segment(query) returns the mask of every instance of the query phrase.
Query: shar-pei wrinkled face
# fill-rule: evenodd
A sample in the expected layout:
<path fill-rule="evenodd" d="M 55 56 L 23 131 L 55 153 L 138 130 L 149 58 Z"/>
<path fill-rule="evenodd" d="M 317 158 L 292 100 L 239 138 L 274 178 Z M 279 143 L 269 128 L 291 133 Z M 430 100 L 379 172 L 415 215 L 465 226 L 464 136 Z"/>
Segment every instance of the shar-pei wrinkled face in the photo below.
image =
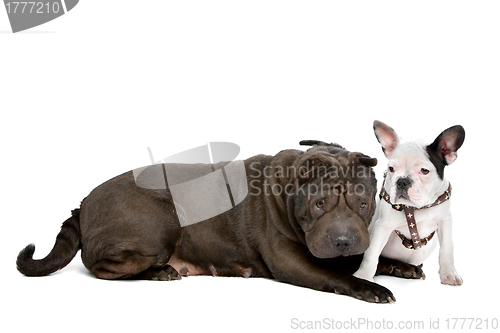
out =
<path fill-rule="evenodd" d="M 296 174 L 294 184 L 294 190 L 287 200 L 288 212 L 289 216 L 300 228 L 303 233 L 303 240 L 313 255 L 318 258 L 330 258 L 361 254 L 369 247 L 369 237 L 368 228 L 375 211 L 375 198 L 377 182 L 372 167 L 377 164 L 377 160 L 357 152 L 350 152 L 337 145 L 331 146 L 316 146 L 310 149 L 295 161 Z"/>

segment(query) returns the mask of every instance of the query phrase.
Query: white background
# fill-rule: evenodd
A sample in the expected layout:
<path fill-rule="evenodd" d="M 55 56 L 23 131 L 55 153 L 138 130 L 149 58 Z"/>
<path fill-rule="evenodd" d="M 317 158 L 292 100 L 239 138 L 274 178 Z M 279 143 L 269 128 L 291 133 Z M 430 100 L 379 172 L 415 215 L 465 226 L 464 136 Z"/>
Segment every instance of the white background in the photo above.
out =
<path fill-rule="evenodd" d="M 301 321 L 331 319 L 338 321 L 365 318 L 377 322 L 422 321 L 428 330 L 431 318 L 446 329 L 446 319 L 456 317 L 488 318 L 499 317 L 494 303 L 498 298 L 498 175 L 497 136 L 500 83 L 500 7 L 497 1 L 174 1 L 82 0 L 72 11 L 58 19 L 22 33 L 12 34 L 5 11 L 0 9 L 1 210 L 1 293 L 3 308 L 0 325 L 20 332 L 53 330 L 58 332 L 115 331 L 163 332 L 192 330 L 249 331 L 256 328 L 279 332 L 291 330 L 293 317 Z M 118 174 L 149 163 L 148 145 L 158 159 L 212 141 L 228 141 L 240 144 L 242 160 L 259 153 L 274 154 L 286 148 L 300 149 L 299 140 L 314 139 L 335 142 L 378 158 L 377 176 L 380 181 L 386 161 L 371 129 L 374 118 L 388 123 L 404 138 L 419 138 L 429 142 L 450 125 L 462 124 L 468 134 L 455 162 L 444 174 L 452 181 L 456 268 L 465 280 L 462 287 L 443 286 L 439 283 L 437 251 L 425 264 L 426 281 L 411 281 L 381 276 L 375 280 L 395 292 L 397 304 L 378 305 L 262 279 L 191 277 L 172 282 L 98 280 L 84 269 L 79 253 L 68 267 L 48 277 L 26 278 L 15 270 L 16 254 L 29 243 L 36 243 L 35 258 L 43 258 L 51 249 L 61 224 L 93 188 Z"/>

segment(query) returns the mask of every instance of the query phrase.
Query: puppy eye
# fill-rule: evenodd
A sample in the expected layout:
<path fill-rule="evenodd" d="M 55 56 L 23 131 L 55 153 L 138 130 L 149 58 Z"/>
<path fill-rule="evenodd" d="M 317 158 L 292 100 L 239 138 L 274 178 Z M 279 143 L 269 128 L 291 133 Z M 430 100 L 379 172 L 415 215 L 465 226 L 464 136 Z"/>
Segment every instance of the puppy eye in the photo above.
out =
<path fill-rule="evenodd" d="M 429 172 L 429 170 L 424 168 L 422 168 L 421 171 L 422 174 L 427 175 Z"/>
<path fill-rule="evenodd" d="M 392 174 L 394 172 L 394 168 L 391 166 L 389 166 L 389 170 Z"/>
<path fill-rule="evenodd" d="M 316 203 L 316 207 L 322 209 L 324 206 L 324 200 L 322 199 L 323 200 L 318 200 Z"/>
<path fill-rule="evenodd" d="M 363 201 L 360 203 L 359 209 L 361 210 L 367 207 L 367 202 Z"/>

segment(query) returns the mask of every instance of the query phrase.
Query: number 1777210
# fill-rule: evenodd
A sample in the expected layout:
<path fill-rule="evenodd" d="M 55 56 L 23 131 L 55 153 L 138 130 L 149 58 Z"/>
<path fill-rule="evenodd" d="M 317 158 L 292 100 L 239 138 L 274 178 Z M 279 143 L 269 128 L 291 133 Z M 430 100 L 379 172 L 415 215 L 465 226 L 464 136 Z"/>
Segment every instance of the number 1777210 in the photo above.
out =
<path fill-rule="evenodd" d="M 23 14 L 40 14 L 57 13 L 61 10 L 59 2 L 55 1 L 51 2 L 16 2 L 6 2 L 5 4 L 8 14 L 14 14 L 18 13 Z"/>

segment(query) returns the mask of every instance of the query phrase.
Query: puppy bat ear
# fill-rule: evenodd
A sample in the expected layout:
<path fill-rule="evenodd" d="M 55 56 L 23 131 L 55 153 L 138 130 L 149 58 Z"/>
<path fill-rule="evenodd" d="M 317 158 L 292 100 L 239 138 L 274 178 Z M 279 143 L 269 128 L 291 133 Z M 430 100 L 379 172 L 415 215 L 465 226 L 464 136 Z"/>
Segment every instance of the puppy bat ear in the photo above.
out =
<path fill-rule="evenodd" d="M 464 141 L 465 137 L 465 131 L 463 127 L 459 125 L 457 125 L 449 128 L 444 131 L 437 137 L 433 143 L 428 146 L 428 152 L 438 157 L 440 161 L 446 165 L 450 165 L 456 160 L 457 156 L 457 151 L 462 145 Z"/>
<path fill-rule="evenodd" d="M 399 143 L 399 137 L 395 131 L 391 127 L 380 121 L 375 120 L 373 124 L 374 131 L 377 139 L 381 145 L 385 156 L 389 158 L 393 151 Z"/>

